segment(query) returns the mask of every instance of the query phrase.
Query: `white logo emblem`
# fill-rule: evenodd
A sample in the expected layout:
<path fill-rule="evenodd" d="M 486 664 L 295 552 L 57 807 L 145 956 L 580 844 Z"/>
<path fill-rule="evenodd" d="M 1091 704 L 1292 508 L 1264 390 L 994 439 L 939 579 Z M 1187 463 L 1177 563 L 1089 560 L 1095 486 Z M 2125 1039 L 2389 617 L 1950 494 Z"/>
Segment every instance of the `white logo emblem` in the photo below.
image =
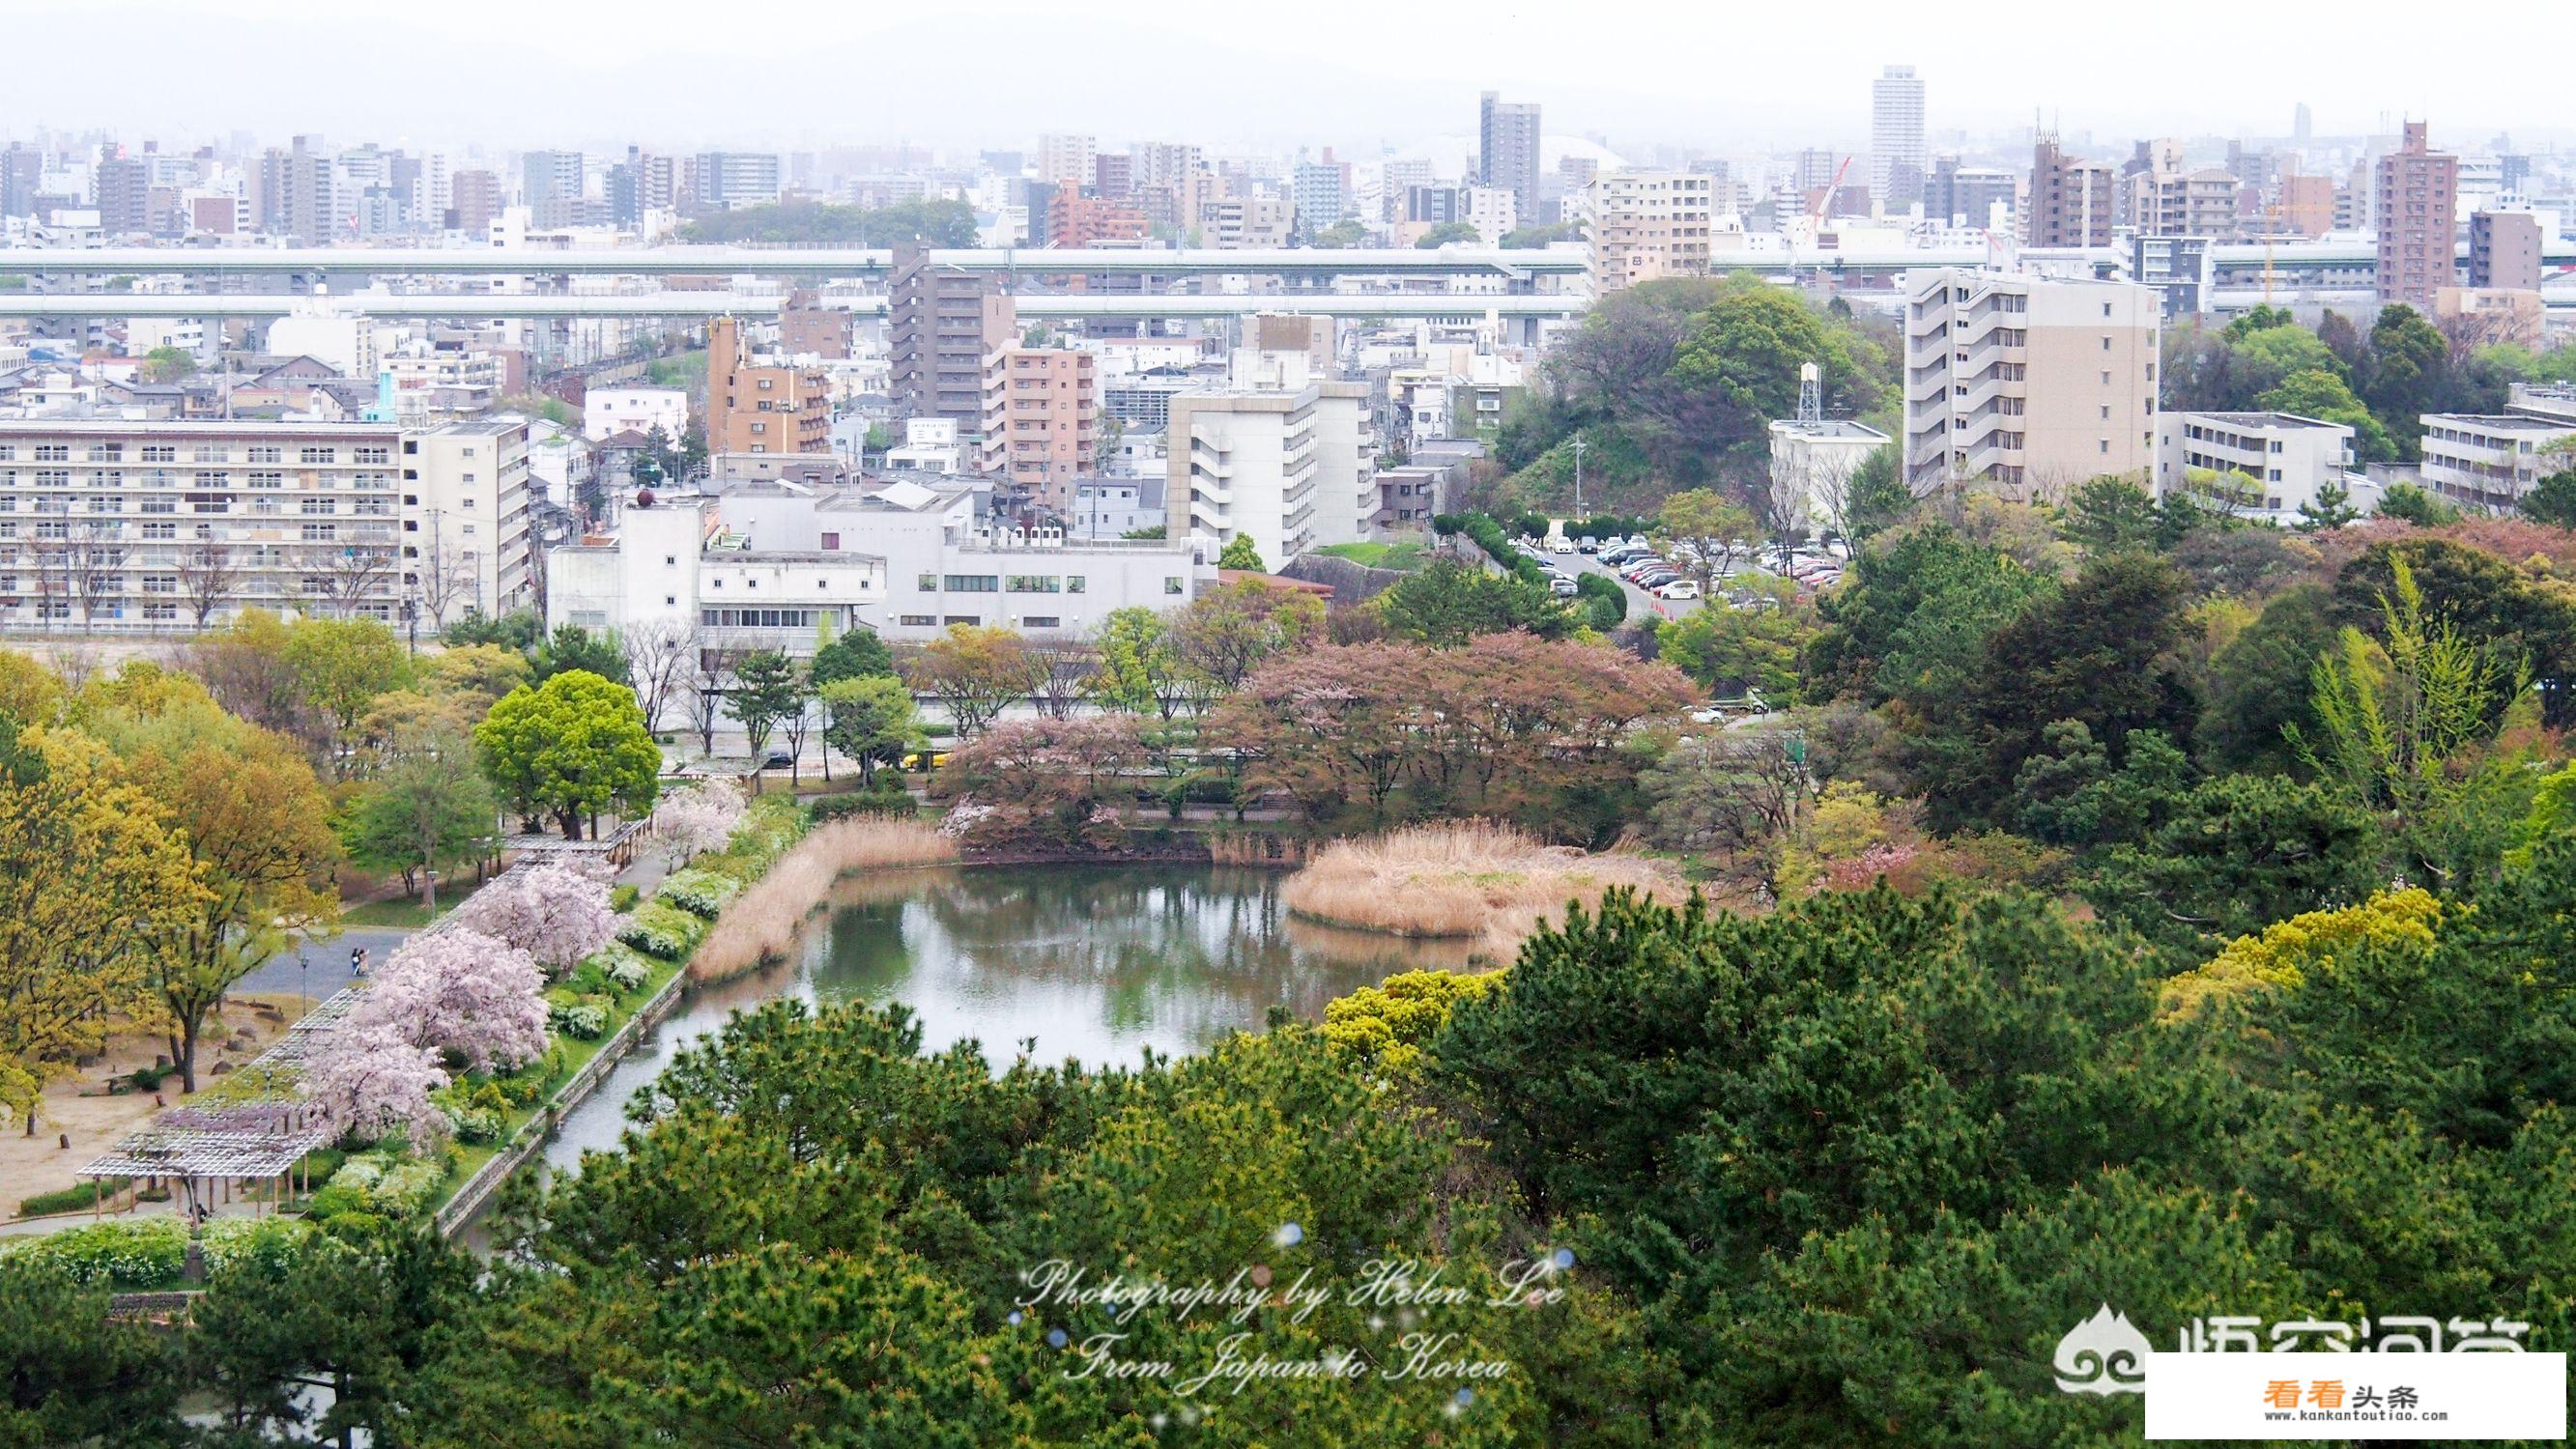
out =
<path fill-rule="evenodd" d="M 2068 1332 L 2058 1343 L 2053 1360 L 2057 1386 L 2064 1392 L 2097 1394 L 2144 1393 L 2144 1364 L 2152 1345 L 2126 1318 L 2103 1303 L 2095 1315 Z"/>

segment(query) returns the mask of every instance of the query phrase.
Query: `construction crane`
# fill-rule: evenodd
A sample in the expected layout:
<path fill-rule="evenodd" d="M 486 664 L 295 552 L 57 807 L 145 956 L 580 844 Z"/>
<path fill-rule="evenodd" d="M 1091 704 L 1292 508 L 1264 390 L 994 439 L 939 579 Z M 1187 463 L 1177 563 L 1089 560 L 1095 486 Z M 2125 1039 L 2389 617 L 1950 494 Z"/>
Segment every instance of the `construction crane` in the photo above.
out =
<path fill-rule="evenodd" d="M 1857 154 L 1846 156 L 1837 168 L 1828 186 L 1821 191 L 1809 213 L 1810 229 L 1810 246 L 1816 250 L 1815 269 L 1815 282 L 1821 288 L 1824 282 L 1824 264 L 1822 259 L 1820 242 L 1822 222 L 1834 196 L 1840 189 L 1844 178 Z"/>

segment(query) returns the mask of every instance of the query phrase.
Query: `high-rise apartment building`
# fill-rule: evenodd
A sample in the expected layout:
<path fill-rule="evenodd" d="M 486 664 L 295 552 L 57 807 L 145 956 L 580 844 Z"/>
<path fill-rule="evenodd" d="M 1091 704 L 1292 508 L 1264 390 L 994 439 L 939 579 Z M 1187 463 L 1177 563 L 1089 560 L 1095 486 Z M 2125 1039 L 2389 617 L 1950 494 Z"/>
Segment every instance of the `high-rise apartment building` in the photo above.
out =
<path fill-rule="evenodd" d="M 1026 501 L 1060 515 L 1070 510 L 1074 482 L 1097 475 L 1100 408 L 1095 356 L 1086 350 L 1008 346 L 987 358 L 984 381 L 980 472 L 1009 481 Z"/>
<path fill-rule="evenodd" d="M 1291 239 L 1295 215 L 1293 203 L 1285 197 L 1254 194 L 1211 199 L 1202 203 L 1197 223 L 1202 245 L 1219 249 L 1253 249 L 1285 247 Z"/>
<path fill-rule="evenodd" d="M 1310 237 L 1337 224 L 1352 213 L 1348 165 L 1334 161 L 1328 148 L 1320 162 L 1296 162 L 1292 175 L 1292 196 L 1296 213 L 1296 228 L 1300 235 Z"/>
<path fill-rule="evenodd" d="M 1903 460 L 1908 485 L 1918 496 L 1948 483 L 1983 482 L 2022 497 L 2055 495 L 2104 474 L 2145 479 L 2153 462 L 2160 307 L 2155 289 L 2126 283 L 2060 280 L 1953 269 L 1931 269 L 1906 274 Z"/>
<path fill-rule="evenodd" d="M 905 418 L 946 418 L 968 431 L 980 428 L 983 420 L 984 367 L 986 358 L 1017 339 L 1013 306 L 986 274 L 930 265 L 925 248 L 908 244 L 896 246 L 889 281 L 889 340 L 891 383 L 897 407 Z"/>
<path fill-rule="evenodd" d="M 1871 200 L 1892 209 L 1908 208 L 1919 199 L 1927 167 L 1925 139 L 1925 85 L 1912 66 L 1888 66 L 1873 84 L 1870 188 Z"/>
<path fill-rule="evenodd" d="M 1505 103 L 1497 92 L 1487 91 L 1480 96 L 1479 143 L 1476 175 L 1483 185 L 1507 188 L 1514 193 L 1518 214 L 1527 220 L 1540 216 L 1541 108 L 1537 103 Z"/>
<path fill-rule="evenodd" d="M 289 150 L 267 149 L 256 172 L 255 213 L 263 230 L 309 244 L 320 244 L 331 240 L 335 188 L 331 159 L 319 152 L 320 138 L 302 135 L 294 137 Z"/>
<path fill-rule="evenodd" d="M 465 169 L 455 172 L 452 181 L 452 198 L 447 225 L 468 237 L 479 238 L 488 232 L 491 222 L 500 215 L 502 208 L 500 180 L 496 173 L 485 169 Z"/>
<path fill-rule="evenodd" d="M 2056 134 L 2043 132 L 2036 142 L 2026 226 L 2027 244 L 2037 248 L 2109 246 L 2113 240 L 2114 174 L 2109 166 L 2064 155 Z"/>
<path fill-rule="evenodd" d="M 710 323 L 705 425 L 708 454 L 804 454 L 829 452 L 830 406 L 828 377 L 822 370 L 757 360 L 744 347 L 738 320 L 721 316 Z"/>
<path fill-rule="evenodd" d="M 1641 282 L 1664 277 L 1705 275 L 1709 262 L 1713 216 L 1714 179 L 1706 174 L 1674 171 L 1614 171 L 1601 174 L 1580 195 L 1581 223 L 1590 252 L 1589 272 L 1594 296 L 1604 297 Z"/>
<path fill-rule="evenodd" d="M 583 154 L 577 151 L 541 150 L 522 154 L 522 199 L 529 208 L 531 225 L 550 230 L 574 224 L 585 189 L 585 164 Z"/>
<path fill-rule="evenodd" d="M 149 231 L 148 214 L 149 173 L 145 160 L 105 150 L 94 169 L 94 197 L 102 232 L 111 237 L 131 236 Z"/>
<path fill-rule="evenodd" d="M 2475 289 L 2539 290 L 2543 274 L 2541 258 L 2542 233 L 2538 218 L 2530 213 L 2481 211 L 2470 217 L 2469 286 Z"/>
<path fill-rule="evenodd" d="M 1036 179 L 1064 188 L 1076 190 L 1095 184 L 1097 147 L 1096 137 L 1086 134 L 1050 133 L 1039 137 L 1036 165 Z"/>
<path fill-rule="evenodd" d="M 1924 198 L 1926 218 L 1934 221 L 1971 228 L 2011 227 L 2019 185 L 2014 174 L 1999 168 L 1962 166 L 1957 156 L 1944 156 L 1935 160 Z"/>
<path fill-rule="evenodd" d="M 35 148 L 21 143 L 12 143 L 0 149 L 0 216 L 26 216 L 32 214 L 43 171 L 43 154 Z"/>
<path fill-rule="evenodd" d="M 2334 228 L 2336 203 L 2334 183 L 2329 176 L 2291 173 L 2278 179 L 2275 203 L 2264 219 L 2265 231 L 2275 234 L 2285 233 L 2310 238 L 2320 237 Z"/>
<path fill-rule="evenodd" d="M 2377 230 L 2376 296 L 2383 302 L 2404 302 L 2430 312 L 2439 290 L 2454 283 L 2459 158 L 2429 149 L 2426 122 L 2405 122 L 2400 150 L 2380 158 L 2374 172 L 2373 199 Z"/>

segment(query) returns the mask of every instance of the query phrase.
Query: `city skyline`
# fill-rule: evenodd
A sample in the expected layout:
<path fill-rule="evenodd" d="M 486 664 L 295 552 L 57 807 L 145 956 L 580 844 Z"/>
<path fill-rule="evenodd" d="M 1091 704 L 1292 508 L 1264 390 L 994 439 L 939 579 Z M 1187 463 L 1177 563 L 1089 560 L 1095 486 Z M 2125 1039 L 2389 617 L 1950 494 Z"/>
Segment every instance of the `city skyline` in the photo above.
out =
<path fill-rule="evenodd" d="M 2006 7 L 2034 23 L 1908 33 L 1893 5 L 1863 4 L 1826 47 L 1793 16 L 1671 13 L 1654 20 L 1674 50 L 1718 59 L 1725 80 L 1711 88 L 1696 65 L 1663 79 L 1637 63 L 1634 27 L 1600 34 L 1568 6 L 1523 7 L 1492 28 L 1460 24 L 1465 8 L 1446 4 L 1385 15 L 1337 0 L 1312 8 L 1312 23 L 1286 32 L 1222 16 L 1193 18 L 1191 32 L 1010 3 L 977 33 L 977 73 L 997 79 L 961 96 L 946 68 L 879 63 L 956 41 L 936 18 L 852 22 L 791 48 L 776 45 L 781 6 L 754 2 L 726 29 L 669 6 L 571 2 L 535 14 L 474 0 L 317 36 L 304 13 L 276 3 L 216 7 L 207 0 L 135 0 L 105 7 L 22 0 L 17 25 L 34 54 L 120 36 L 120 86 L 112 104 L 72 67 L 34 68 L 0 98 L 0 136 L 25 137 L 41 127 L 211 139 L 244 129 L 265 135 L 305 131 L 423 145 L 606 145 L 644 132 L 663 144 L 811 145 L 900 140 L 943 146 L 1027 145 L 1041 131 L 1090 131 L 1106 140 L 1175 134 L 1174 115 L 1205 114 L 1193 127 L 1213 144 L 1251 148 L 1333 144 L 1360 158 L 1468 134 L 1474 94 L 1488 88 L 1544 107 L 1552 134 L 1710 148 L 1866 143 L 1870 84 L 1888 64 L 1913 65 L 1930 87 L 1929 137 L 2015 131 L 2037 113 L 2068 135 L 2288 135 L 2295 105 L 2312 107 L 2316 135 L 2374 134 L 2430 113 L 2445 145 L 2509 130 L 2527 148 L 2576 137 L 2519 98 L 2544 93 L 2540 54 L 2435 76 L 2398 50 L 2306 32 L 2295 18 L 2187 2 L 2171 27 L 2223 26 L 2229 47 L 2182 72 L 2112 62 L 2113 50 L 2034 6 Z M 1071 52 L 1119 56 L 1157 84 L 1074 93 L 1010 82 Z M 488 43 L 499 34 L 528 64 L 493 66 Z M 1726 65 L 1725 57 L 1750 52 L 1790 56 L 1791 64 Z M 391 79 L 362 62 L 385 53 L 410 61 Z"/>

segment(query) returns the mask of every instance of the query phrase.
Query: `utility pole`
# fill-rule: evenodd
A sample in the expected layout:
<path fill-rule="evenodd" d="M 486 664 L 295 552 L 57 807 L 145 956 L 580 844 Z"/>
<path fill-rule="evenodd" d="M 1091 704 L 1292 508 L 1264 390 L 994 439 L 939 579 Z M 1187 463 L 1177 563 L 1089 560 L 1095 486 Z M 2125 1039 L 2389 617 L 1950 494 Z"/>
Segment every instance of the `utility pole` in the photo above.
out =
<path fill-rule="evenodd" d="M 1582 458 L 1587 445 L 1581 432 L 1577 430 L 1570 443 L 1575 465 L 1574 482 L 1574 512 L 1578 521 L 1585 517 L 1582 502 Z"/>

